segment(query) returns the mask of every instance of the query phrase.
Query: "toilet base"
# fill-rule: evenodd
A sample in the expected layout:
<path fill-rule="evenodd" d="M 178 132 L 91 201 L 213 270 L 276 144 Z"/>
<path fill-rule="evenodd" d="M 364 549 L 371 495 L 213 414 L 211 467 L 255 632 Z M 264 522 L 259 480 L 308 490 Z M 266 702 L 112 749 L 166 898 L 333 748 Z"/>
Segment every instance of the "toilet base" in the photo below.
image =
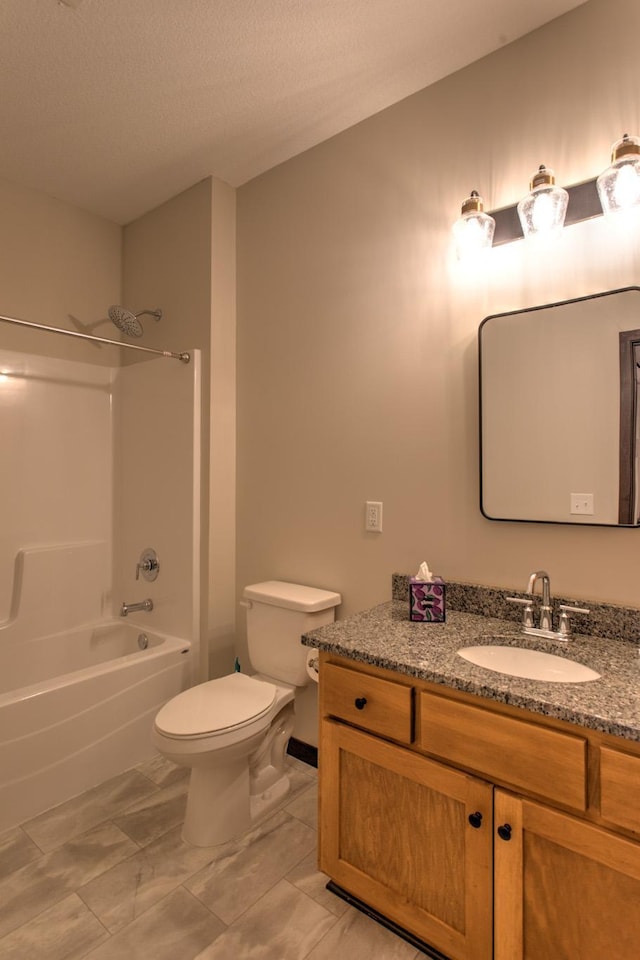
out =
<path fill-rule="evenodd" d="M 249 796 L 249 770 L 245 756 L 237 760 L 215 768 L 205 766 L 192 768 L 182 835 L 186 842 L 198 847 L 218 845 L 244 832 L 251 823 Z M 215 803 L 210 802 L 215 796 Z"/>
<path fill-rule="evenodd" d="M 285 773 L 260 794 L 249 795 L 249 771 L 245 760 L 241 770 L 227 771 L 226 786 L 221 789 L 220 771 L 209 771 L 204 768 L 193 768 L 181 838 L 191 845 L 200 847 L 219 845 L 241 835 L 259 823 L 281 803 L 290 791 L 290 781 Z M 199 804 L 200 798 L 209 796 L 213 783 L 217 794 L 216 817 L 212 819 L 210 803 Z"/>

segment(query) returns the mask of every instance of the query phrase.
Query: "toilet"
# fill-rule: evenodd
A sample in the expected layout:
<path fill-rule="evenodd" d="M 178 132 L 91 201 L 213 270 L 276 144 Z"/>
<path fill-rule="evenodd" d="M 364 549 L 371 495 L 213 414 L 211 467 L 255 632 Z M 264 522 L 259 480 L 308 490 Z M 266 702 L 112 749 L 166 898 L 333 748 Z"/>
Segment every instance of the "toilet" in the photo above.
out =
<path fill-rule="evenodd" d="M 241 834 L 264 817 L 287 795 L 290 786 L 285 766 L 286 747 L 293 730 L 295 689 L 308 685 L 307 649 L 299 642 L 302 634 L 333 621 L 341 594 L 303 585 L 273 580 L 247 586 L 242 593 L 247 611 L 247 638 L 251 673 L 238 672 L 197 685 L 177 695 L 158 711 L 151 736 L 158 751 L 173 763 L 192 768 L 182 838 L 196 846 L 217 845 Z"/>

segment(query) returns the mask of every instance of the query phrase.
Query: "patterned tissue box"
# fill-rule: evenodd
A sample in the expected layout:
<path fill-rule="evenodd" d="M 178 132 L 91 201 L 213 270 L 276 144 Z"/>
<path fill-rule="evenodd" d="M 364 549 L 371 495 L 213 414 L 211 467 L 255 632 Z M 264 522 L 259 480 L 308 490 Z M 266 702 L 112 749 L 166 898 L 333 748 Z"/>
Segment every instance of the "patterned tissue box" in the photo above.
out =
<path fill-rule="evenodd" d="M 444 622 L 446 617 L 445 608 L 445 591 L 446 585 L 441 577 L 435 576 L 431 581 L 424 581 L 413 577 L 409 578 L 409 620 L 417 622 Z"/>

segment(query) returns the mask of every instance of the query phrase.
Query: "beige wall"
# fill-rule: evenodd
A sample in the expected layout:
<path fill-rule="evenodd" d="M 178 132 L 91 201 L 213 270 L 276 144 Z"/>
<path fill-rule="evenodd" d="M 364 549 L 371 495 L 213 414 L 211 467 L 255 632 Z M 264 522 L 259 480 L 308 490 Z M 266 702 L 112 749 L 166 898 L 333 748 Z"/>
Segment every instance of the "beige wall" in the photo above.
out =
<path fill-rule="evenodd" d="M 555 168 L 559 182 L 572 183 L 597 175 L 609 162 L 610 144 L 625 132 L 640 132 L 637 54 L 640 8 L 636 0 L 593 0 L 570 14 L 250 182 L 238 191 L 238 475 L 237 586 L 272 577 L 335 589 L 344 594 L 340 617 L 389 598 L 392 571 L 413 572 L 424 558 L 442 576 L 522 590 L 532 569 L 547 568 L 555 593 L 640 606 L 640 533 L 631 530 L 491 522 L 480 516 L 478 488 L 477 328 L 487 315 L 639 282 L 640 233 L 624 241 L 601 220 L 568 228 L 558 251 L 532 251 L 522 242 L 496 249 L 482 271 L 467 270 L 454 260 L 449 231 L 464 198 L 476 187 L 493 208 L 515 203 L 526 191 L 529 177 L 541 162 Z M 363 532 L 365 500 L 384 501 L 384 531 L 380 536 Z"/>
<path fill-rule="evenodd" d="M 107 317 L 107 307 L 120 298 L 122 228 L 103 219 L 40 193 L 0 180 L 0 209 L 2 213 L 2 228 L 0 232 L 0 313 L 51 326 L 77 331 L 103 320 L 92 332 L 110 338 L 114 329 Z M 0 347 L 58 357 L 110 363 L 117 359 L 113 348 L 100 348 L 68 337 L 25 330 L 2 323 L 0 327 Z"/>

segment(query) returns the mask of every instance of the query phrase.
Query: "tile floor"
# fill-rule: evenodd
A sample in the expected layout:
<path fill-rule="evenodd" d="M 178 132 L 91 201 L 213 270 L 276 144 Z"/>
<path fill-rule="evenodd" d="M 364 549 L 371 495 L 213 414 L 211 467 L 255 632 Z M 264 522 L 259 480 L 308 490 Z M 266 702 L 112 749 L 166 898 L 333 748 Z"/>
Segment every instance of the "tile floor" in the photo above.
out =
<path fill-rule="evenodd" d="M 218 847 L 196 848 L 183 843 L 180 835 L 188 782 L 186 773 L 157 756 L 0 836 L 0 955 L 3 960 L 223 960 L 364 960 L 374 956 L 386 960 L 423 960 L 423 954 L 325 889 L 326 878 L 316 868 L 317 771 L 300 761 L 290 759 L 292 790 L 280 809 L 250 833 Z"/>

